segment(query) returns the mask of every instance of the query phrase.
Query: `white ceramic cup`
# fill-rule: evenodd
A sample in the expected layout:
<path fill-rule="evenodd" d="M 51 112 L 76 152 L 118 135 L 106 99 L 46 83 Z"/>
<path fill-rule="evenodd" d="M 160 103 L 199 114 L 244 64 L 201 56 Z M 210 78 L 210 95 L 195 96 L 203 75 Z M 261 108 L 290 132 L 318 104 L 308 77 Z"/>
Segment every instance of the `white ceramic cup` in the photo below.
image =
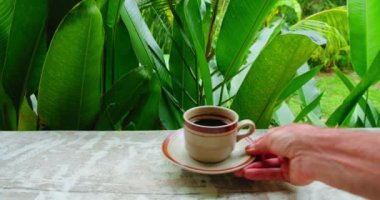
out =
<path fill-rule="evenodd" d="M 184 122 L 185 144 L 188 154 L 194 159 L 203 162 L 213 163 L 222 161 L 229 157 L 234 148 L 236 142 L 237 142 L 244 138 L 249 136 L 255 132 L 255 124 L 250 120 L 243 120 L 239 122 L 239 116 L 235 111 L 223 107 L 211 106 L 201 106 L 190 109 L 183 114 Z M 207 125 L 200 123 L 206 121 L 211 122 L 209 121 L 225 122 L 218 125 L 208 123 Z M 241 131 L 244 127 L 248 127 L 248 130 Z"/>

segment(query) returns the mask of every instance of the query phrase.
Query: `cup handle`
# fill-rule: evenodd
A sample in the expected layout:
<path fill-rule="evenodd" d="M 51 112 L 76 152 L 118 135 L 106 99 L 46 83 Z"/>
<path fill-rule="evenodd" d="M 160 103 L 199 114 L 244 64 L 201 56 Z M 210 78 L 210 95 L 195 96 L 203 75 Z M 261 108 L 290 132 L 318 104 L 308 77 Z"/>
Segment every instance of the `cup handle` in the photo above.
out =
<path fill-rule="evenodd" d="M 254 123 L 250 120 L 243 120 L 238 123 L 237 132 L 238 132 L 237 137 L 237 142 L 238 142 L 242 139 L 249 136 L 255 132 L 256 127 Z M 239 135 L 240 130 L 247 126 L 249 127 L 248 131 L 246 133 L 240 134 Z"/>

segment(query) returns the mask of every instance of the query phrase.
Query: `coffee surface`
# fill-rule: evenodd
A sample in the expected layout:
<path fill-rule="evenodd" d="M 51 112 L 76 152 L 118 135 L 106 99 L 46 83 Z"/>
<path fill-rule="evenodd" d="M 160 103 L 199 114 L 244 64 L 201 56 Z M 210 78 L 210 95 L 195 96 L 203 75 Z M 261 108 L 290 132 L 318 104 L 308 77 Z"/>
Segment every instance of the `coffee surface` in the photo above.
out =
<path fill-rule="evenodd" d="M 193 122 L 194 123 L 198 125 L 205 126 L 223 126 L 228 124 L 227 122 L 217 119 L 200 119 Z"/>

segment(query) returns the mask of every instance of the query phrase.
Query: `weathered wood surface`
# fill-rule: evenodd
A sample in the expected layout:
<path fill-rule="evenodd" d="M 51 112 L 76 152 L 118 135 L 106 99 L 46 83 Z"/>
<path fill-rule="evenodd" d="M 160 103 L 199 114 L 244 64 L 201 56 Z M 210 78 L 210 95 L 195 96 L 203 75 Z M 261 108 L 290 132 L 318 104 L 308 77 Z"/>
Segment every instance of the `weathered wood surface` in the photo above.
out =
<path fill-rule="evenodd" d="M 182 170 L 166 160 L 161 152 L 161 144 L 168 132 L 40 132 L 28 133 L 0 132 L 0 200 L 7 199 L 39 199 L 87 199 L 91 200 L 116 199 L 251 199 L 307 199 L 311 200 L 324 199 L 361 199 L 358 197 L 317 182 L 305 187 L 294 187 L 284 183 L 268 182 L 252 182 L 237 178 L 232 175 L 220 175 L 212 176 L 196 174 Z"/>

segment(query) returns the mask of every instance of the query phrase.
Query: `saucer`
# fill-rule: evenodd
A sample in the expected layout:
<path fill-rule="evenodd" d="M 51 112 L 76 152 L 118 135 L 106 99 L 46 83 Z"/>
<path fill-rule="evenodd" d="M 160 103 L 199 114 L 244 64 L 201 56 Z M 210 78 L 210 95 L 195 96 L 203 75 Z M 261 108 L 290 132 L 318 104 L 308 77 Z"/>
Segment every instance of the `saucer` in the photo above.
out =
<path fill-rule="evenodd" d="M 221 174 L 230 173 L 238 170 L 243 168 L 249 164 L 254 161 L 254 157 L 246 154 L 245 151 L 246 146 L 253 143 L 252 139 L 248 137 L 243 139 L 235 144 L 235 148 L 229 157 L 225 160 L 221 162 L 215 163 L 203 163 L 195 160 L 190 157 L 187 152 L 185 148 L 184 132 L 182 128 L 172 133 L 167 136 L 162 145 L 162 150 L 167 159 L 176 165 L 186 170 L 202 174 Z"/>

